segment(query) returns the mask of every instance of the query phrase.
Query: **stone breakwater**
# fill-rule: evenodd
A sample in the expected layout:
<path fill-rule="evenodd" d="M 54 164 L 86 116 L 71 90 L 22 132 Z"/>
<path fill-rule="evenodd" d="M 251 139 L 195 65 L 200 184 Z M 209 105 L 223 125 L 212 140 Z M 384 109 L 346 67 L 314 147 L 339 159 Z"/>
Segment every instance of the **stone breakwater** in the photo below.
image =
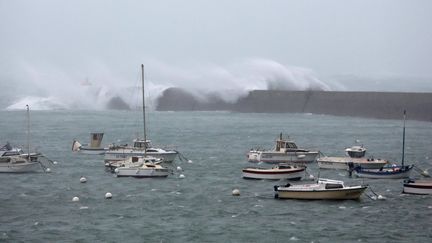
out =
<path fill-rule="evenodd" d="M 405 108 L 409 119 L 425 121 L 432 121 L 432 93 L 412 93 L 390 92 L 346 92 L 324 91 L 279 91 L 257 90 L 251 91 L 245 96 L 240 98 L 234 103 L 225 102 L 220 98 L 216 96 L 211 96 L 206 100 L 199 99 L 185 90 L 178 88 L 169 88 L 163 92 L 162 96 L 158 98 L 156 109 L 160 111 L 208 111 L 223 110 L 236 112 L 275 113 L 302 113 L 325 114 L 340 116 L 348 116 L 387 119 L 400 119 Z"/>

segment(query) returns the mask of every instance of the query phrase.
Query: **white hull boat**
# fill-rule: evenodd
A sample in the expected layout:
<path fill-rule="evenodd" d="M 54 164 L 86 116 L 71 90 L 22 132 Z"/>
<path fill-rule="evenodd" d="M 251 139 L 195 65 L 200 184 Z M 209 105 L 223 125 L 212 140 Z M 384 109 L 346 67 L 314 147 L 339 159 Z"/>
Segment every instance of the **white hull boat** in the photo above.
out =
<path fill-rule="evenodd" d="M 41 171 L 42 168 L 40 163 L 36 161 L 32 161 L 25 158 L 21 156 L 7 156 L 3 157 L 0 157 L 0 172 L 3 173 L 24 173 Z"/>
<path fill-rule="evenodd" d="M 104 157 L 105 163 L 106 163 L 124 160 L 129 157 L 136 156 L 149 156 L 161 159 L 165 162 L 169 163 L 170 162 L 174 161 L 178 153 L 177 151 L 171 150 L 166 150 L 158 148 L 147 148 L 146 150 L 137 148 L 114 148 L 105 152 L 105 159 Z"/>
<path fill-rule="evenodd" d="M 403 189 L 403 193 L 411 194 L 428 195 L 432 194 L 432 180 L 416 180 L 410 179 L 405 181 L 404 180 Z"/>
<path fill-rule="evenodd" d="M 139 166 L 122 167 L 116 168 L 114 172 L 117 177 L 139 177 L 143 178 L 150 177 L 167 177 L 170 173 L 168 169 L 158 164 L 149 163 L 145 163 Z"/>
<path fill-rule="evenodd" d="M 349 148 L 344 149 L 347 155 L 348 156 L 352 158 L 361 158 L 365 157 L 366 152 L 366 148 L 365 148 L 362 146 L 353 146 Z"/>
<path fill-rule="evenodd" d="M 281 180 L 285 179 L 290 180 L 299 180 L 305 175 L 305 171 L 306 167 L 301 166 L 287 165 L 278 165 L 271 168 L 259 168 L 249 167 L 242 170 L 243 174 L 243 178 L 248 179 L 258 179 L 277 180 Z"/>
<path fill-rule="evenodd" d="M 351 163 L 355 166 L 361 166 L 362 168 L 369 169 L 378 169 L 384 166 L 388 163 L 388 161 L 380 159 L 361 158 L 341 157 L 329 157 L 325 156 L 317 159 L 318 164 L 319 168 L 324 169 L 334 169 L 349 170 L 350 164 Z"/>
<path fill-rule="evenodd" d="M 319 153 L 318 151 L 311 151 L 304 149 L 298 148 L 294 141 L 283 139 L 281 133 L 279 137 L 276 141 L 276 147 L 272 150 L 265 150 L 253 149 L 248 152 L 247 157 L 249 162 L 254 162 L 277 163 L 298 163 L 303 164 L 310 163 L 315 161 Z"/>
<path fill-rule="evenodd" d="M 275 194 L 275 198 L 286 199 L 296 199 L 319 200 L 342 200 L 359 199 L 362 194 L 367 188 L 367 186 L 360 185 L 354 186 L 345 186 L 343 182 L 341 181 L 325 179 L 318 179 L 317 183 L 310 184 L 306 184 L 292 185 L 288 184 L 284 186 L 274 186 Z"/>
<path fill-rule="evenodd" d="M 159 164 L 164 161 L 160 159 L 154 157 L 148 156 L 132 156 L 123 160 L 108 162 L 104 165 L 109 168 L 110 168 L 112 172 L 114 172 L 116 168 L 125 167 L 135 167 L 143 165 L 145 163 Z"/>

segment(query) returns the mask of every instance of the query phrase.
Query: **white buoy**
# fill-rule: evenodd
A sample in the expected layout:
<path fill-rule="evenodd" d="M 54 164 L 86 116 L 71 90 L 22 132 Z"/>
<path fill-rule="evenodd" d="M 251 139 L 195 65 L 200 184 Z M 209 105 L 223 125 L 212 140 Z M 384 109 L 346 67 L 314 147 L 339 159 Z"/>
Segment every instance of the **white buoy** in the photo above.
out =
<path fill-rule="evenodd" d="M 48 173 L 52 172 L 51 171 L 51 169 L 50 168 L 46 168 L 45 172 Z"/>
<path fill-rule="evenodd" d="M 105 195 L 105 199 L 111 199 L 112 198 L 112 194 L 109 192 L 108 191 Z"/>
<path fill-rule="evenodd" d="M 235 189 L 232 191 L 232 195 L 235 196 L 240 196 L 240 192 L 239 189 Z"/>
<path fill-rule="evenodd" d="M 87 179 L 86 178 L 82 176 L 80 179 L 81 184 L 82 183 L 86 183 L 87 181 Z"/>
<path fill-rule="evenodd" d="M 57 161 L 53 161 L 53 164 L 56 165 L 59 163 Z"/>
<path fill-rule="evenodd" d="M 177 165 L 177 169 L 176 167 L 177 171 L 182 171 L 182 167 L 178 166 Z"/>
<path fill-rule="evenodd" d="M 377 199 L 380 200 L 385 200 L 386 198 L 384 196 L 380 195 L 378 195 Z"/>
<path fill-rule="evenodd" d="M 188 160 L 188 163 L 193 163 L 193 161 L 192 160 Z"/>
<path fill-rule="evenodd" d="M 80 198 L 79 200 L 79 197 L 73 197 L 72 200 L 74 202 L 79 202 Z"/>
<path fill-rule="evenodd" d="M 119 171 L 119 169 L 117 168 L 113 171 L 117 174 Z"/>
<path fill-rule="evenodd" d="M 184 174 L 180 174 L 179 177 L 180 179 L 184 179 L 185 177 L 185 175 Z"/>

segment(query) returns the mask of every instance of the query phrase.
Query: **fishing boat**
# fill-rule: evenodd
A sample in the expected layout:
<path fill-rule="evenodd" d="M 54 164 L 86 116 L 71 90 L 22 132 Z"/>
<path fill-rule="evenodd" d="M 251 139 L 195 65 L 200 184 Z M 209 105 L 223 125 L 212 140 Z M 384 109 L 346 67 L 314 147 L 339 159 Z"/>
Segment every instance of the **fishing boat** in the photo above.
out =
<path fill-rule="evenodd" d="M 166 177 L 169 175 L 170 171 L 166 168 L 162 166 L 158 163 L 144 162 L 144 163 L 137 165 L 131 165 L 123 167 L 119 167 L 114 170 L 115 175 L 118 177 Z"/>
<path fill-rule="evenodd" d="M 366 152 L 366 148 L 364 148 L 362 144 L 361 146 L 356 145 L 345 149 L 346 155 L 352 158 L 361 158 L 365 157 Z"/>
<path fill-rule="evenodd" d="M 378 169 L 371 169 L 363 168 L 362 165 L 353 167 L 354 173 L 357 177 L 367 178 L 380 179 L 395 179 L 408 178 L 410 175 L 410 173 L 414 166 L 412 165 L 404 165 L 405 149 L 405 132 L 406 116 L 406 112 L 404 109 L 403 135 L 402 141 L 402 156 L 401 165 L 399 166 L 395 164 L 391 165 L 384 166 Z"/>
<path fill-rule="evenodd" d="M 90 133 L 90 144 L 86 144 L 82 145 L 79 141 L 75 140 L 73 140 L 72 149 L 72 151 L 77 152 L 83 153 L 84 154 L 101 155 L 105 153 L 108 149 L 108 148 L 101 147 L 101 143 L 104 135 L 104 133 Z"/>
<path fill-rule="evenodd" d="M 403 193 L 410 194 L 418 194 L 423 195 L 432 194 L 432 180 L 422 180 L 408 179 L 404 181 L 403 186 Z"/>
<path fill-rule="evenodd" d="M 11 147 L 8 142 L 2 149 L 2 154 L 0 158 L 0 173 L 20 173 L 35 172 L 43 168 L 44 168 L 40 161 L 38 160 L 41 155 L 38 153 L 32 153 L 28 152 L 26 155 L 21 149 Z M 27 111 L 27 150 L 30 151 L 30 120 L 29 107 L 30 106 L 26 105 Z"/>
<path fill-rule="evenodd" d="M 305 149 L 298 148 L 298 147 L 294 141 L 283 138 L 282 134 L 281 132 L 279 137 L 276 141 L 276 146 L 271 150 L 252 149 L 248 152 L 247 157 L 249 162 L 255 162 L 278 163 L 298 163 L 302 164 L 314 162 L 319 153 L 318 151 L 312 151 Z"/>
<path fill-rule="evenodd" d="M 164 162 L 170 162 L 174 161 L 178 153 L 178 151 L 161 148 L 154 147 L 151 143 L 151 141 L 147 139 L 146 128 L 145 104 L 144 83 L 144 65 L 141 65 L 142 77 L 142 103 L 143 125 L 143 130 L 144 138 L 142 139 L 138 138 L 133 141 L 133 146 L 111 146 L 108 151 L 105 152 L 105 163 L 115 161 L 123 160 L 131 156 L 142 156 L 147 155 L 163 159 Z"/>
<path fill-rule="evenodd" d="M 367 185 L 346 186 L 343 181 L 319 178 L 316 183 L 310 184 L 301 184 L 293 185 L 289 184 L 282 186 L 274 186 L 275 194 L 275 198 L 286 199 L 296 199 L 319 200 L 338 200 L 359 199 L 363 192 L 367 189 Z"/>
<path fill-rule="evenodd" d="M 306 167 L 286 164 L 280 164 L 270 168 L 265 168 L 247 167 L 242 170 L 243 174 L 243 178 L 248 179 L 258 179 L 279 180 L 283 179 L 294 180 L 300 180 L 305 173 Z"/>

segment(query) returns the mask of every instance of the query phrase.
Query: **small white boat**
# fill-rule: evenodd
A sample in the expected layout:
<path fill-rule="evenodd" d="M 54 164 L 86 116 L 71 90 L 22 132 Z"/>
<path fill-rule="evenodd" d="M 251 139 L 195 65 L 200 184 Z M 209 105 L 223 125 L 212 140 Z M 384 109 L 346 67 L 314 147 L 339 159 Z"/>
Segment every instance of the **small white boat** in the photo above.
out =
<path fill-rule="evenodd" d="M 258 179 L 279 180 L 283 179 L 294 180 L 300 180 L 305 173 L 306 167 L 302 166 L 291 165 L 285 164 L 280 164 L 270 168 L 263 168 L 247 167 L 242 170 L 243 174 L 243 178 L 248 179 Z"/>
<path fill-rule="evenodd" d="M 112 172 L 114 172 L 116 168 L 125 167 L 130 167 L 139 166 L 145 163 L 149 163 L 158 164 L 164 161 L 161 159 L 149 156 L 132 156 L 123 160 L 108 162 L 106 162 L 105 166 L 111 169 Z"/>
<path fill-rule="evenodd" d="M 379 179 L 396 179 L 409 178 L 413 165 L 402 166 L 392 165 L 390 166 L 386 166 L 382 167 L 379 169 L 365 169 L 359 166 L 353 168 L 354 174 L 358 177 L 364 178 Z"/>
<path fill-rule="evenodd" d="M 366 151 L 366 147 L 365 149 L 362 144 L 362 146 L 356 146 L 358 145 L 347 148 L 346 147 L 345 151 L 347 155 L 348 156 L 352 158 L 361 158 L 365 157 Z"/>
<path fill-rule="evenodd" d="M 310 184 L 302 184 L 294 185 L 288 184 L 284 186 L 274 186 L 275 194 L 275 198 L 286 199 L 297 199 L 320 200 L 338 200 L 359 199 L 363 192 L 367 189 L 367 185 L 345 186 L 342 181 L 335 180 L 325 179 L 320 178 L 316 183 Z"/>
<path fill-rule="evenodd" d="M 88 144 L 83 145 L 76 140 L 73 141 L 72 147 L 72 151 L 81 153 L 86 154 L 100 155 L 105 153 L 108 149 L 108 148 L 101 147 L 101 143 L 104 135 L 104 133 L 91 133 L 90 136 L 90 142 L 89 146 Z"/>
<path fill-rule="evenodd" d="M 30 157 L 30 158 L 18 155 L 13 155 L 15 156 L 6 156 L 0 157 L 0 172 L 3 173 L 24 173 L 41 171 L 42 168 L 40 163 L 37 161 L 37 157 Z"/>
<path fill-rule="evenodd" d="M 108 151 L 105 152 L 105 157 L 104 159 L 106 163 L 116 161 L 123 160 L 129 157 L 134 156 L 144 156 L 146 155 L 162 159 L 165 162 L 170 162 L 174 161 L 178 153 L 177 151 L 171 150 L 167 150 L 160 148 L 156 148 L 152 146 L 150 140 L 145 141 L 140 139 L 135 139 L 132 147 L 128 146 L 116 146 L 110 147 Z"/>
<path fill-rule="evenodd" d="M 159 164 L 151 163 L 147 162 L 140 165 L 134 166 L 120 167 L 116 168 L 114 172 L 117 177 L 166 177 L 168 176 L 170 172 L 167 168 L 163 167 Z"/>
<path fill-rule="evenodd" d="M 302 164 L 314 162 L 319 153 L 318 151 L 311 151 L 304 149 L 298 148 L 295 142 L 291 140 L 284 139 L 281 132 L 279 137 L 276 141 L 276 145 L 274 149 L 270 150 L 253 149 L 248 152 L 247 157 L 249 162 L 255 162 L 278 163 L 298 163 Z"/>
<path fill-rule="evenodd" d="M 319 168 L 324 169 L 334 169 L 349 170 L 350 168 L 350 164 L 353 164 L 354 168 L 356 166 L 361 166 L 362 168 L 369 169 L 378 169 L 384 166 L 389 162 L 387 161 L 382 159 L 366 158 L 362 158 L 340 157 L 332 157 L 324 156 L 317 159 L 318 164 Z"/>
<path fill-rule="evenodd" d="M 403 193 L 412 194 L 416 194 L 423 195 L 432 194 L 432 180 L 420 180 L 408 179 L 404 181 L 403 188 Z"/>

